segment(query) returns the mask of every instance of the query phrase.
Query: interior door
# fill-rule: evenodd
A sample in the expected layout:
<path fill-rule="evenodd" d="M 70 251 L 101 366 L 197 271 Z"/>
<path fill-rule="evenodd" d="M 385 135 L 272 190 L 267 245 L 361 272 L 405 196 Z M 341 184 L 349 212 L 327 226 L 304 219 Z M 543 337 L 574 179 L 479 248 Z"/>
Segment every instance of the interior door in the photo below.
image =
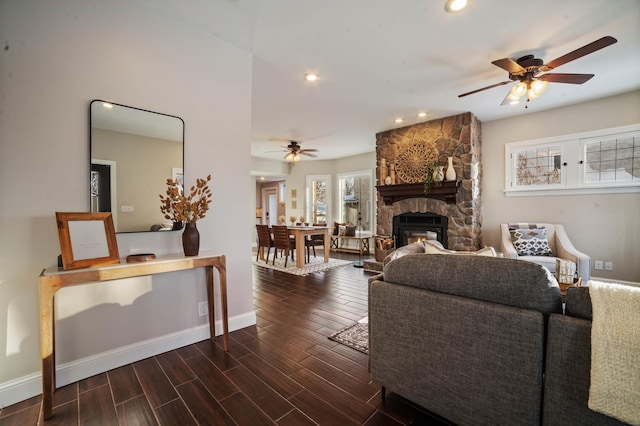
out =
<path fill-rule="evenodd" d="M 263 200 L 265 223 L 269 225 L 278 225 L 278 209 L 277 188 L 269 188 L 263 190 Z"/>

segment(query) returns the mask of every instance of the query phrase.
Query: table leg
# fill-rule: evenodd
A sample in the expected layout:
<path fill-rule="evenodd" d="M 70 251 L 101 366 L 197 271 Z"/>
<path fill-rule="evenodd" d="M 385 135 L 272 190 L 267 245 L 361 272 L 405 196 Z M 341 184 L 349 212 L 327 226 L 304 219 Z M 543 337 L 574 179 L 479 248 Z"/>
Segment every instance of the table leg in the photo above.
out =
<path fill-rule="evenodd" d="M 54 302 L 53 300 L 55 292 L 48 283 L 42 281 L 41 277 L 39 298 L 40 308 L 40 323 L 41 345 L 43 396 L 43 415 L 44 419 L 49 419 L 52 415 L 53 393 L 55 389 L 55 359 L 54 348 L 55 344 L 54 339 Z"/>
<path fill-rule="evenodd" d="M 227 298 L 226 275 L 226 261 L 223 255 L 221 257 L 220 262 L 215 266 L 219 273 L 220 281 L 221 315 L 223 326 L 223 346 L 225 351 L 228 351 L 228 315 Z M 215 339 L 215 292 L 213 266 L 206 267 L 206 282 L 209 313 L 210 338 L 213 343 Z"/>
<path fill-rule="evenodd" d="M 296 236 L 296 266 L 303 269 L 305 261 L 304 251 L 305 241 L 306 236 L 299 232 Z"/>
<path fill-rule="evenodd" d="M 226 264 L 226 258 L 223 254 L 220 261 L 221 265 L 218 268 L 220 279 L 220 291 L 223 329 L 223 346 L 225 351 L 228 351 L 229 330 L 228 323 L 228 316 L 227 293 Z"/>
<path fill-rule="evenodd" d="M 325 241 L 324 248 L 324 262 L 327 263 L 329 262 L 329 258 L 331 246 L 333 244 L 333 239 L 329 234 L 327 230 L 324 235 L 324 243 Z M 331 239 L 332 243 L 331 245 L 325 243 L 330 240 Z"/>

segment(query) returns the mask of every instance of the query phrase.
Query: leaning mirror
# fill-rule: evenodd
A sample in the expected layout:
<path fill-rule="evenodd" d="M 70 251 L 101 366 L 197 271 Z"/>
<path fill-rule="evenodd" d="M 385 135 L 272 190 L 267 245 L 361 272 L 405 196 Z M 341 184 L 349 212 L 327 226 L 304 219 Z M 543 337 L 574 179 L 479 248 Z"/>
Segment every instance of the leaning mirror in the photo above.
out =
<path fill-rule="evenodd" d="M 184 142 L 184 121 L 178 117 L 95 99 L 90 105 L 90 194 L 91 212 L 112 212 L 115 231 L 119 233 L 169 230 L 173 229 L 173 224 L 165 219 L 160 211 L 159 194 L 165 194 L 167 178 L 182 180 L 183 172 Z"/>

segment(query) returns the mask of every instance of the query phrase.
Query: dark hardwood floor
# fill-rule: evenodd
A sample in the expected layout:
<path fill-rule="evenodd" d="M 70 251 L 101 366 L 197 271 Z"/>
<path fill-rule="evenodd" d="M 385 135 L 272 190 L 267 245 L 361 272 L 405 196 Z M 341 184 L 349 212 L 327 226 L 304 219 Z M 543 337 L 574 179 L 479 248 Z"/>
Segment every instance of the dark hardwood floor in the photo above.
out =
<path fill-rule="evenodd" d="M 276 424 L 281 425 L 439 425 L 443 424 L 391 393 L 383 405 L 380 395 L 380 386 L 370 381 L 365 354 L 329 340 L 327 336 L 367 315 L 367 280 L 370 275 L 359 268 L 349 265 L 302 277 L 253 266 L 254 302 L 258 325 L 231 332 L 229 354 L 223 351 L 220 336 L 214 344 L 207 340 L 130 364 L 58 389 L 54 396 L 54 418 L 42 423 L 41 395 L 0 410 L 0 426 L 9 425 L 201 425 L 235 424 L 242 425 Z M 348 258 L 353 255 L 342 254 L 335 257 Z"/>

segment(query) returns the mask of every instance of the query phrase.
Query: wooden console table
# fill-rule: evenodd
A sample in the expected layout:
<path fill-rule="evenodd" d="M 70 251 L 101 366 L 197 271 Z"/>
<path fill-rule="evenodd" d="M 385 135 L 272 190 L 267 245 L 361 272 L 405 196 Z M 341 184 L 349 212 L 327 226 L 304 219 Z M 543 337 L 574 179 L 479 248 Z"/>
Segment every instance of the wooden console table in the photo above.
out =
<path fill-rule="evenodd" d="M 57 291 L 65 287 L 80 285 L 96 282 L 101 282 L 199 268 L 206 268 L 206 283 L 209 313 L 209 322 L 211 341 L 215 340 L 214 277 L 213 267 L 219 271 L 223 332 L 224 351 L 228 351 L 228 322 L 226 276 L 226 259 L 224 255 L 210 255 L 202 254 L 198 256 L 186 257 L 182 255 L 166 256 L 160 256 L 155 260 L 142 263 L 123 263 L 92 268 L 65 271 L 57 267 L 48 268 L 42 271 L 39 278 L 40 320 L 43 393 L 43 414 L 45 419 L 49 419 L 52 415 L 53 394 L 56 388 L 55 381 L 56 377 L 55 362 L 54 298 Z"/>

